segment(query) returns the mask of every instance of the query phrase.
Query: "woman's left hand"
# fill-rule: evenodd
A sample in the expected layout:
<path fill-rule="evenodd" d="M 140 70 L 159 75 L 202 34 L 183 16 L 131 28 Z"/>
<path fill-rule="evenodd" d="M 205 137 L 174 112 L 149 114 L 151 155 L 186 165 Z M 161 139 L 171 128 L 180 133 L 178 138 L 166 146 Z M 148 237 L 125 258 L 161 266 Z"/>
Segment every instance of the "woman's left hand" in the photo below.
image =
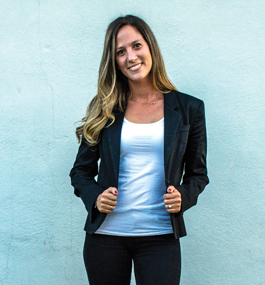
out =
<path fill-rule="evenodd" d="M 164 203 L 166 208 L 169 213 L 176 213 L 180 212 L 181 208 L 181 204 L 182 202 L 181 197 L 181 193 L 173 186 L 169 186 L 167 190 L 167 195 L 166 193 L 163 197 L 164 199 Z"/>

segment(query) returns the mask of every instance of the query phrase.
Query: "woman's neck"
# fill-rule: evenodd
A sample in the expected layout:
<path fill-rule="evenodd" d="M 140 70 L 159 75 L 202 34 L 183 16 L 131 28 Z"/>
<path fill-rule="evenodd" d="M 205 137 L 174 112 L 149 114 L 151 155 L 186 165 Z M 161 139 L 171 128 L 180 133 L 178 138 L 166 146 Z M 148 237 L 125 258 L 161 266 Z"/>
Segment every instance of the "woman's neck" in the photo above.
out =
<path fill-rule="evenodd" d="M 154 88 L 153 84 L 149 83 L 149 84 L 138 82 L 131 82 L 133 83 L 129 83 L 130 95 L 129 99 L 139 102 L 147 102 L 155 100 L 153 99 L 158 97 L 156 95 L 160 93 Z"/>

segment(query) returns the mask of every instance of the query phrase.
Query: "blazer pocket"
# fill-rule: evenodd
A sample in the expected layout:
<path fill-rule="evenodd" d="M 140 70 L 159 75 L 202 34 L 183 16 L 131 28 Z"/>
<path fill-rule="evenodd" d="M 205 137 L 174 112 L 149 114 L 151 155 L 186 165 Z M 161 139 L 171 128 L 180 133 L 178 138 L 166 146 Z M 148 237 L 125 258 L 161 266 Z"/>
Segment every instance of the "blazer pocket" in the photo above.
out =
<path fill-rule="evenodd" d="M 183 157 L 184 154 L 187 146 L 189 136 L 190 126 L 191 125 L 183 125 L 179 127 L 174 140 L 173 145 L 173 150 L 172 150 L 174 155 L 177 155 L 178 159 L 179 158 Z"/>
<path fill-rule="evenodd" d="M 178 131 L 183 132 L 189 132 L 190 128 L 190 127 L 189 123 L 188 125 L 183 125 L 179 127 Z"/>
<path fill-rule="evenodd" d="M 190 126 L 191 125 L 184 125 L 180 126 L 177 132 L 176 137 L 178 139 L 182 141 L 182 142 L 186 142 L 186 144 L 189 136 Z"/>
<path fill-rule="evenodd" d="M 176 167 L 181 167 L 182 163 L 184 157 L 188 142 L 190 127 L 190 125 L 180 125 L 177 131 L 174 139 L 169 157 L 168 163 L 168 167 L 169 173 L 173 172 L 176 173 Z M 176 161 L 177 163 L 178 161 L 177 166 L 176 165 Z"/>
<path fill-rule="evenodd" d="M 186 148 L 188 143 L 190 130 L 190 125 L 183 125 L 181 126 L 180 126 L 176 134 L 175 141 L 174 139 L 173 147 L 175 148 L 175 152 L 179 154 L 178 155 L 179 158 L 183 156 L 186 150 Z"/>

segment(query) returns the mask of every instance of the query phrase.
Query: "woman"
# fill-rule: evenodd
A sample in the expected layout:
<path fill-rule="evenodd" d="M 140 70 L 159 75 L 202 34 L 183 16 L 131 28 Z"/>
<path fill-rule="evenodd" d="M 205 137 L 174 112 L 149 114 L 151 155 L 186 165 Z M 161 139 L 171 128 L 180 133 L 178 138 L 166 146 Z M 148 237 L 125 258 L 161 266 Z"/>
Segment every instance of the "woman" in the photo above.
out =
<path fill-rule="evenodd" d="M 197 198 L 208 182 L 206 166 L 206 134 L 203 101 L 179 92 L 170 82 L 166 74 L 162 57 L 156 40 L 148 25 L 138 17 L 128 15 L 116 19 L 109 26 L 106 34 L 103 54 L 99 70 L 98 91 L 89 106 L 82 126 L 78 127 L 76 132 L 81 143 L 74 166 L 70 174 L 76 195 L 81 197 L 88 212 L 85 228 L 87 233 L 84 248 L 84 259 L 90 284 L 122 284 L 130 284 L 131 269 L 133 260 L 136 280 L 137 284 L 179 284 L 181 265 L 179 239 L 186 234 L 182 213 L 197 203 Z M 98 160 L 101 164 L 98 170 Z"/>

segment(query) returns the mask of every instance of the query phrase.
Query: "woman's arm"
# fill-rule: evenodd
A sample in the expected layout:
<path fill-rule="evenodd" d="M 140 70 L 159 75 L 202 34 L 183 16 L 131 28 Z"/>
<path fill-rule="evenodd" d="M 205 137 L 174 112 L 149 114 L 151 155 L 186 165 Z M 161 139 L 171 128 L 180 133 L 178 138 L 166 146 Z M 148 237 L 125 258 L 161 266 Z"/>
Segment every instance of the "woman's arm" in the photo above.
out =
<path fill-rule="evenodd" d="M 99 152 L 99 148 L 98 144 L 92 147 L 87 144 L 84 139 L 83 139 L 79 148 L 75 162 L 70 174 L 71 179 L 71 183 L 74 188 L 74 192 L 77 196 L 81 198 L 88 212 L 91 222 L 93 222 L 94 218 L 92 216 L 94 212 L 95 215 L 95 203 L 97 198 L 105 189 L 99 186 L 95 180 L 98 173 L 98 161 L 100 157 Z"/>
<path fill-rule="evenodd" d="M 207 174 L 206 159 L 207 146 L 206 139 L 206 129 L 205 120 L 204 103 L 201 101 L 200 105 L 194 118 L 193 122 L 191 122 L 191 127 L 186 150 L 184 158 L 184 174 L 181 185 L 176 187 L 181 194 L 182 204 L 181 208 L 181 212 L 185 211 L 196 204 L 198 196 L 209 182 Z"/>

